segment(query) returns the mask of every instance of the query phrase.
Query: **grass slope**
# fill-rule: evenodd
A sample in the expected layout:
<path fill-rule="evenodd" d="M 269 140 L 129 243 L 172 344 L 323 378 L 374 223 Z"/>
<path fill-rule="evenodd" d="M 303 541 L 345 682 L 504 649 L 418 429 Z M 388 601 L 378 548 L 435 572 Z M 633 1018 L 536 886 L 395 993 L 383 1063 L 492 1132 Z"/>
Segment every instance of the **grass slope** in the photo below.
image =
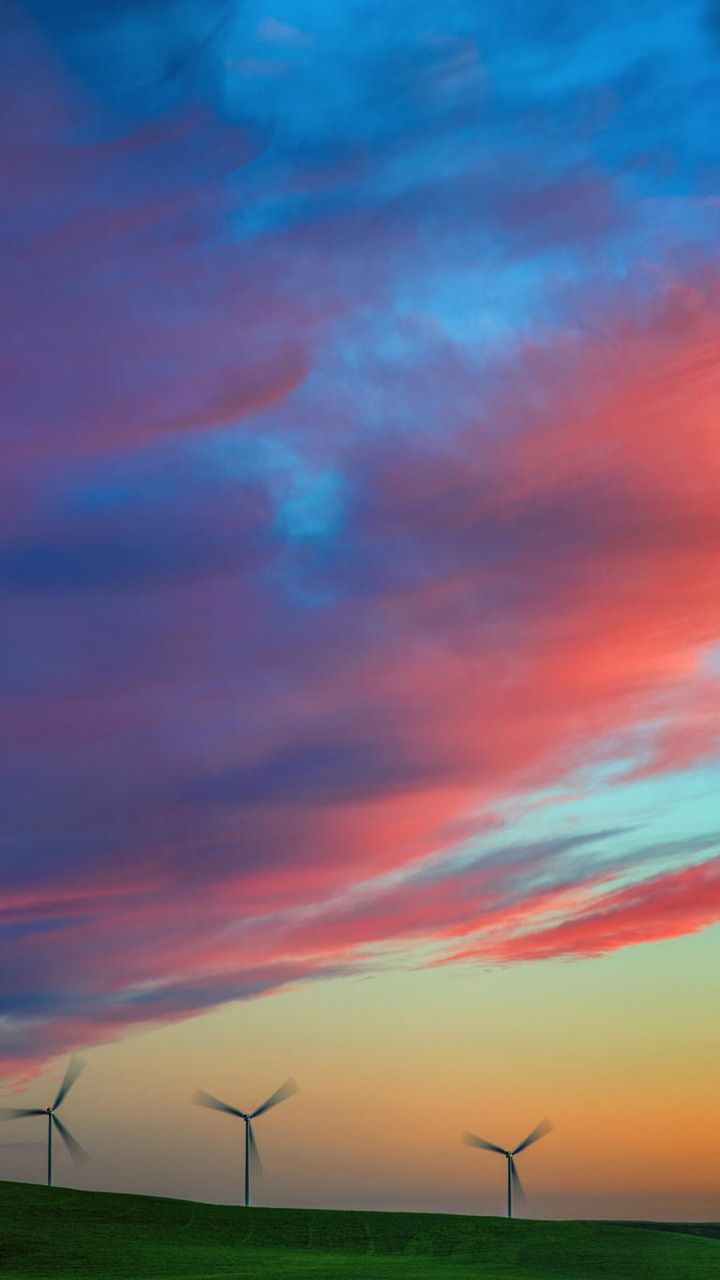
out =
<path fill-rule="evenodd" d="M 623 1280 L 627 1277 L 661 1280 L 715 1280 L 720 1274 L 720 1242 L 692 1235 L 623 1225 L 582 1222 L 539 1222 L 426 1214 L 267 1209 L 241 1209 L 159 1198 L 71 1191 L 14 1183 L 0 1184 L 0 1277 L 4 1280 L 133 1280 L 211 1280 L 220 1276 L 243 1280 L 311 1278 L 315 1280 L 541 1280 Z"/>

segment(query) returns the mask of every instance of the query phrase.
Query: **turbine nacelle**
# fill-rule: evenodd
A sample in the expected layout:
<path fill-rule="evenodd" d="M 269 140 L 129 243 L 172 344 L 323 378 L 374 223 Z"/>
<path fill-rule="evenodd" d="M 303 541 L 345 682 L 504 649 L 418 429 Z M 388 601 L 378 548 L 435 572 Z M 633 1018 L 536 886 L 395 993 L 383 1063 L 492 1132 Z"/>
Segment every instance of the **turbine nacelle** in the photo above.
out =
<path fill-rule="evenodd" d="M 0 1122 L 14 1119 L 35 1116 L 46 1116 L 48 1120 L 47 1155 L 47 1184 L 52 1187 L 53 1171 L 53 1131 L 57 1130 L 65 1146 L 76 1165 L 82 1164 L 89 1159 L 88 1155 L 57 1116 L 56 1112 L 86 1065 L 79 1057 L 71 1058 L 54 1102 L 51 1106 L 32 1108 L 0 1108 Z"/>
<path fill-rule="evenodd" d="M 252 1122 L 261 1115 L 287 1098 L 297 1091 L 297 1086 L 292 1079 L 289 1079 L 251 1113 L 246 1113 L 201 1090 L 197 1090 L 193 1099 L 196 1105 L 226 1113 L 243 1120 L 245 1125 L 245 1204 L 247 1208 L 250 1203 L 250 1178 L 251 1166 L 256 1173 L 262 1173 L 262 1167 L 253 1131 Z"/>
<path fill-rule="evenodd" d="M 461 1141 L 467 1145 L 490 1151 L 503 1156 L 507 1162 L 507 1195 L 508 1217 L 512 1217 L 513 1188 L 518 1197 L 524 1200 L 524 1193 L 515 1162 L 515 1156 L 551 1131 L 553 1126 L 547 1120 L 543 1120 L 512 1150 L 507 1150 L 494 1143 L 479 1137 L 467 1131 L 463 1134 Z"/>

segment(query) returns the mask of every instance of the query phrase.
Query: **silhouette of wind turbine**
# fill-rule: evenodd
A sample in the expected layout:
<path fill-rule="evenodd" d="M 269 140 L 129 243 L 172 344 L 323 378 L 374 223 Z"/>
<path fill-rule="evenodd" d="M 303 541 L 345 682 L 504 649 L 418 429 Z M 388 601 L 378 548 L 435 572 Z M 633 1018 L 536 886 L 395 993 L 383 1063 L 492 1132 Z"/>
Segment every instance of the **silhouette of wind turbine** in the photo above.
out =
<path fill-rule="evenodd" d="M 244 1201 L 245 1207 L 250 1207 L 250 1181 L 251 1167 L 254 1174 L 262 1174 L 262 1167 L 252 1128 L 252 1121 L 298 1091 L 298 1087 L 292 1079 L 289 1079 L 251 1113 L 246 1113 L 200 1090 L 196 1091 L 193 1100 L 195 1104 L 241 1118 L 245 1123 L 245 1192 Z"/>
<path fill-rule="evenodd" d="M 57 1116 L 56 1112 L 84 1068 L 85 1062 L 77 1057 L 71 1058 L 56 1097 L 51 1107 L 42 1108 L 26 1108 L 0 1107 L 0 1121 L 7 1121 L 20 1118 L 45 1115 L 48 1120 L 47 1155 L 47 1186 L 53 1186 L 53 1130 L 57 1129 L 75 1164 L 80 1165 L 88 1160 L 89 1156 Z"/>
<path fill-rule="evenodd" d="M 507 1161 L 507 1215 L 510 1219 L 513 1215 L 513 1188 L 518 1199 L 525 1201 L 524 1193 L 521 1181 L 515 1165 L 515 1156 L 551 1131 L 553 1127 L 549 1121 L 543 1120 L 537 1125 L 525 1139 L 512 1150 L 506 1150 L 493 1143 L 478 1137 L 467 1131 L 462 1135 L 462 1142 L 467 1145 L 495 1152 L 505 1157 Z"/>

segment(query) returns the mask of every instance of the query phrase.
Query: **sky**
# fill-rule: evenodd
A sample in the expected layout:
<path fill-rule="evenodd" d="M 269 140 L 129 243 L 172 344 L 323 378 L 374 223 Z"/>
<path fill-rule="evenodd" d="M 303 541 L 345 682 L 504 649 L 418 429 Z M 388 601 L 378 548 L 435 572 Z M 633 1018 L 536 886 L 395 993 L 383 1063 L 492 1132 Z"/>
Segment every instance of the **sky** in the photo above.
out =
<path fill-rule="evenodd" d="M 68 1184 L 232 1201 L 240 1195 L 239 1137 L 224 1118 L 188 1106 L 197 1085 L 248 1108 L 292 1073 L 302 1092 L 263 1119 L 264 1202 L 501 1212 L 503 1167 L 458 1143 L 467 1127 L 503 1145 L 519 1140 L 547 1112 L 556 1130 L 522 1156 L 530 1212 L 552 1216 L 718 1217 L 720 1133 L 715 1074 L 720 947 L 720 261 L 720 5 L 681 0 L 594 3 L 365 0 L 0 0 L 1 319 L 0 626 L 0 1078 L 7 1101 L 46 1102 L 71 1052 L 84 1051 L 89 1067 L 67 1103 L 67 1121 L 95 1158 L 83 1171 L 59 1165 Z M 0 1134 L 0 1177 L 42 1178 L 42 1153 L 25 1123 Z"/>

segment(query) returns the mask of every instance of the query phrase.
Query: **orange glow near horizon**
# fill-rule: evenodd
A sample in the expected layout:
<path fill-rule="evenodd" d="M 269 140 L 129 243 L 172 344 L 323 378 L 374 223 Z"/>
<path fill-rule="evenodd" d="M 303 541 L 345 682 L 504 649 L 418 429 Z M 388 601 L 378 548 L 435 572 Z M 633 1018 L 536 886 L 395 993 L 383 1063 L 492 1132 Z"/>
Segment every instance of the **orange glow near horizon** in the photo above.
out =
<path fill-rule="evenodd" d="M 314 983 L 96 1049 L 66 1108 L 66 1123 L 95 1157 L 80 1173 L 62 1159 L 58 1179 L 72 1185 L 232 1202 L 241 1200 L 242 1128 L 232 1118 L 200 1110 L 189 1102 L 198 1085 L 241 1108 L 255 1106 L 291 1073 L 301 1092 L 257 1122 L 256 1134 L 267 1173 L 254 1187 L 258 1203 L 330 1207 L 365 1207 L 494 1214 L 504 1212 L 504 1166 L 498 1157 L 459 1145 L 464 1128 L 502 1144 L 516 1143 L 546 1114 L 555 1130 L 518 1158 L 530 1216 L 696 1219 L 717 1218 L 719 1114 L 711 1109 L 720 1040 L 714 1009 L 717 930 L 703 935 L 634 949 L 598 960 L 497 969 L 420 970 Z M 1 1176 L 42 1179 L 42 1152 L 0 1148 Z M 22 1095 L 41 1102 L 52 1087 L 36 1079 Z M 37 1137 L 26 1122 L 17 1122 L 7 1140 Z"/>

